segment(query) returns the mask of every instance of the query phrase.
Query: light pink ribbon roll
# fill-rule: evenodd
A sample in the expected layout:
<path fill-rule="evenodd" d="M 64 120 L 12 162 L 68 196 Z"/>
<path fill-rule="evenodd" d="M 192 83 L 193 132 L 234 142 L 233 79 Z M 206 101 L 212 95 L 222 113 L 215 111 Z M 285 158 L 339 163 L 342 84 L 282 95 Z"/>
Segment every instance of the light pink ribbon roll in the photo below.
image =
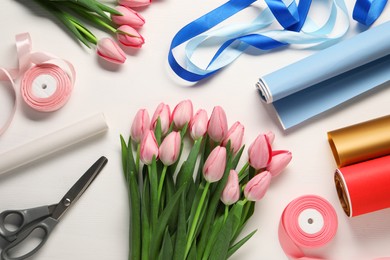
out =
<path fill-rule="evenodd" d="M 309 260 L 315 260 L 326 259 L 307 256 L 305 254 L 305 250 L 318 248 L 324 246 L 332 241 L 337 232 L 338 224 L 337 215 L 332 205 L 325 199 L 316 195 L 304 195 L 293 200 L 287 205 L 283 212 L 280 220 L 278 233 L 280 244 L 285 253 L 290 259 Z M 381 258 L 377 258 L 374 260 L 390 260 L 390 257 L 383 257 Z"/>
<path fill-rule="evenodd" d="M 338 224 L 336 212 L 332 206 L 327 200 L 315 195 L 306 195 L 297 198 L 290 202 L 285 209 L 282 214 L 279 226 L 279 239 L 281 246 L 286 254 L 291 259 L 322 259 L 305 256 L 304 249 L 308 249 L 322 247 L 331 241 L 335 235 L 337 230 Z"/>
<path fill-rule="evenodd" d="M 18 61 L 19 66 L 15 69 L 8 69 L 0 68 L 0 80 L 9 82 L 12 87 L 11 91 L 14 98 L 14 106 L 10 114 L 4 124 L 0 128 L 0 136 L 9 126 L 16 111 L 16 94 L 14 80 L 21 77 L 20 85 L 22 97 L 26 104 L 37 111 L 46 112 L 54 111 L 65 105 L 69 98 L 73 89 L 76 74 L 73 65 L 67 61 L 56 57 L 50 54 L 42 52 L 31 52 L 32 47 L 30 35 L 26 33 L 16 35 L 16 42 Z"/>

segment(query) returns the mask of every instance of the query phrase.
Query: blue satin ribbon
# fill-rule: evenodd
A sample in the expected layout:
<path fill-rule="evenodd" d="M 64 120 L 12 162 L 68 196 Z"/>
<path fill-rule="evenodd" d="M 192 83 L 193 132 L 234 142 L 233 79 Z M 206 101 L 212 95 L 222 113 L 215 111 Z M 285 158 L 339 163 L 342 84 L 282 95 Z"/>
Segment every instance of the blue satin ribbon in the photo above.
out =
<path fill-rule="evenodd" d="M 357 1 L 354 7 L 353 14 L 353 19 L 365 25 L 369 26 L 377 20 L 377 19 L 381 14 L 385 6 L 386 6 L 387 0 L 357 0 Z"/>
<path fill-rule="evenodd" d="M 183 27 L 174 37 L 169 50 L 168 61 L 171 67 L 176 74 L 187 81 L 194 82 L 199 81 L 214 74 L 237 58 L 250 46 L 262 51 L 266 51 L 291 44 L 297 44 L 306 45 L 319 44 L 336 40 L 343 36 L 348 29 L 349 25 L 348 11 L 343 0 L 329 0 L 331 3 L 329 16 L 324 25 L 320 26 L 316 25 L 308 16 L 309 9 L 312 3 L 311 0 L 300 0 L 298 6 L 294 0 L 265 0 L 268 7 L 263 10 L 256 19 L 247 24 L 227 26 L 213 30 L 209 30 L 235 14 L 250 6 L 255 0 L 231 0 Z M 215 41 L 220 43 L 219 47 L 211 59 L 206 68 L 201 68 L 193 62 L 192 58 L 196 50 L 200 45 Z M 184 67 L 179 63 L 173 54 L 173 49 L 186 42 L 185 48 Z M 281 25 L 282 30 L 263 30 L 276 21 Z M 341 31 L 333 36 L 331 36 L 338 19 L 342 21 Z M 380 10 L 376 6 L 374 10 Z"/>

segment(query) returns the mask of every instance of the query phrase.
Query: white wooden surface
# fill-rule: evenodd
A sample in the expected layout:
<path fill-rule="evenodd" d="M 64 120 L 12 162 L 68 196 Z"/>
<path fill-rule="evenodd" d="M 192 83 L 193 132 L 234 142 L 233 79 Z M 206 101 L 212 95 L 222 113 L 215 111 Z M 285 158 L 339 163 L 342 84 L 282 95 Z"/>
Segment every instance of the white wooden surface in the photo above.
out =
<path fill-rule="evenodd" d="M 183 99 L 191 98 L 195 108 L 205 108 L 210 114 L 214 105 L 221 105 L 226 111 L 230 125 L 239 119 L 246 127 L 245 142 L 249 143 L 261 132 L 272 130 L 276 135 L 274 147 L 278 149 L 290 149 L 293 153 L 293 160 L 284 174 L 274 180 L 270 189 L 263 200 L 257 204 L 255 214 L 244 232 L 259 229 L 255 236 L 231 259 L 287 259 L 280 247 L 277 235 L 278 221 L 284 208 L 292 199 L 305 194 L 318 194 L 330 201 L 338 213 L 339 225 L 338 233 L 333 242 L 325 248 L 315 250 L 318 256 L 330 259 L 342 259 L 367 260 L 382 256 L 390 256 L 390 209 L 350 219 L 345 216 L 339 204 L 333 183 L 333 173 L 336 166 L 326 139 L 327 131 L 388 114 L 390 110 L 389 100 L 390 89 L 386 86 L 355 99 L 288 132 L 283 132 L 272 109 L 261 102 L 254 85 L 258 77 L 307 56 L 314 51 L 287 48 L 260 56 L 243 54 L 238 60 L 215 76 L 193 87 L 184 84 L 173 75 L 167 63 L 167 53 L 171 39 L 181 27 L 223 3 L 223 0 L 207 1 L 157 0 L 141 11 L 147 22 L 141 32 L 147 41 L 141 50 L 129 50 L 127 63 L 121 67 L 110 67 L 98 60 L 93 50 L 84 49 L 58 24 L 47 18 L 47 13 L 29 1 L 2 0 L 0 4 L 0 67 L 11 67 L 16 65 L 14 37 L 17 33 L 30 32 L 33 42 L 33 50 L 46 51 L 67 59 L 73 63 L 77 72 L 76 84 L 72 97 L 67 105 L 55 113 L 43 114 L 30 110 L 23 105 L 19 95 L 17 112 L 10 128 L 0 139 L 0 153 L 98 112 L 105 112 L 110 129 L 106 135 L 85 142 L 44 159 L 0 176 L 0 211 L 12 208 L 25 208 L 57 202 L 87 167 L 101 155 L 108 157 L 109 163 L 85 194 L 61 221 L 45 246 L 33 259 L 56 260 L 80 259 L 87 260 L 126 259 L 128 254 L 128 222 L 129 214 L 127 192 L 121 171 L 119 134 L 128 135 L 132 119 L 139 108 L 148 108 L 151 114 L 161 101 L 173 106 Z M 388 5 L 377 24 L 390 19 L 390 9 Z M 359 28 L 352 20 L 349 34 L 355 34 Z M 351 13 L 354 2 L 347 1 L 348 8 Z M 99 37 L 106 36 L 102 32 L 93 30 Z"/>

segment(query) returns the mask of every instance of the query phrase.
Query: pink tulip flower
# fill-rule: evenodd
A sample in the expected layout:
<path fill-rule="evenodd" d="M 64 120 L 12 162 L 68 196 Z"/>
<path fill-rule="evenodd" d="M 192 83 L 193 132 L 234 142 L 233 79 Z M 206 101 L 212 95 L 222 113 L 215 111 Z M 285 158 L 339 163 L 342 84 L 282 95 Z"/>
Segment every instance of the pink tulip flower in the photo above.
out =
<path fill-rule="evenodd" d="M 272 178 L 270 172 L 266 171 L 260 173 L 255 176 L 250 180 L 248 182 L 244 189 L 244 194 L 246 198 L 250 201 L 258 201 L 263 198 L 270 184 L 271 178 Z"/>
<path fill-rule="evenodd" d="M 169 105 L 162 103 L 160 103 L 156 109 L 152 117 L 151 124 L 151 129 L 154 130 L 155 130 L 157 122 L 157 119 L 160 118 L 161 127 L 162 135 L 164 135 L 168 132 L 170 124 L 170 118 L 171 116 L 170 109 Z"/>
<path fill-rule="evenodd" d="M 193 106 L 191 101 L 189 100 L 184 100 L 177 104 L 172 113 L 172 120 L 178 129 L 182 129 L 186 123 L 189 123 L 192 118 L 193 114 Z"/>
<path fill-rule="evenodd" d="M 205 135 L 205 134 L 207 130 L 208 119 L 207 112 L 203 109 L 199 109 L 191 120 L 189 125 L 190 133 L 191 136 L 193 140 L 196 140 Z"/>
<path fill-rule="evenodd" d="M 109 38 L 103 38 L 98 41 L 97 46 L 97 54 L 102 58 L 112 63 L 118 64 L 122 64 L 126 61 L 126 56 L 124 52 L 113 39 Z"/>
<path fill-rule="evenodd" d="M 225 147 L 217 146 L 211 152 L 207 158 L 204 164 L 203 169 L 203 175 L 207 182 L 211 183 L 219 181 L 223 176 L 225 170 L 226 162 L 226 149 Z"/>
<path fill-rule="evenodd" d="M 131 127 L 131 136 L 134 141 L 138 143 L 141 141 L 146 131 L 149 130 L 150 125 L 150 121 L 148 111 L 145 109 L 140 109 L 136 114 Z"/>
<path fill-rule="evenodd" d="M 232 126 L 228 131 L 226 137 L 223 139 L 222 144 L 225 148 L 229 140 L 230 141 L 231 147 L 231 148 L 233 151 L 233 153 L 237 153 L 238 151 L 241 147 L 243 139 L 244 133 L 244 126 L 239 122 L 235 122 Z"/>
<path fill-rule="evenodd" d="M 171 165 L 176 162 L 179 156 L 181 143 L 181 136 L 179 132 L 177 132 L 173 131 L 165 137 L 159 148 L 159 157 L 163 164 L 167 166 Z"/>
<path fill-rule="evenodd" d="M 111 18 L 114 23 L 118 25 L 128 25 L 134 28 L 139 28 L 143 26 L 145 22 L 145 20 L 140 14 L 128 7 L 124 6 L 116 6 L 115 9 L 123 15 L 117 15 L 111 14 Z"/>
<path fill-rule="evenodd" d="M 278 151 L 273 151 L 271 161 L 267 167 L 266 169 L 271 173 L 272 177 L 274 177 L 278 175 L 284 170 L 291 160 L 292 158 L 292 156 L 291 152 L 284 150 L 280 150 Z"/>
<path fill-rule="evenodd" d="M 234 170 L 230 170 L 227 182 L 225 187 L 221 195 L 221 200 L 225 205 L 229 205 L 233 204 L 238 201 L 240 194 L 240 189 L 238 175 L 236 171 Z"/>
<path fill-rule="evenodd" d="M 127 25 L 121 25 L 117 30 L 117 37 L 119 42 L 124 45 L 127 46 L 135 48 L 141 48 L 144 43 L 144 38 L 133 28 Z"/>
<path fill-rule="evenodd" d="M 270 144 L 272 145 L 274 141 L 275 137 L 275 135 L 272 131 L 268 131 L 270 132 L 266 133 L 266 135 L 268 139 Z"/>
<path fill-rule="evenodd" d="M 208 127 L 207 131 L 211 139 L 215 141 L 216 142 L 221 142 L 226 135 L 228 130 L 228 127 L 226 114 L 222 107 L 218 106 L 215 106 L 213 110 L 208 123 Z"/>
<path fill-rule="evenodd" d="M 123 5 L 131 8 L 136 7 L 141 7 L 150 5 L 151 1 L 152 0 L 120 0 L 117 2 L 121 5 Z"/>
<path fill-rule="evenodd" d="M 258 170 L 266 167 L 269 163 L 271 159 L 271 154 L 272 152 L 270 143 L 268 137 L 264 134 L 260 134 L 250 146 L 248 150 L 249 164 L 254 168 Z"/>
<path fill-rule="evenodd" d="M 153 131 L 149 130 L 147 130 L 142 140 L 140 150 L 140 157 L 141 161 L 145 164 L 150 165 L 154 156 L 157 160 L 159 150 L 157 142 Z"/>

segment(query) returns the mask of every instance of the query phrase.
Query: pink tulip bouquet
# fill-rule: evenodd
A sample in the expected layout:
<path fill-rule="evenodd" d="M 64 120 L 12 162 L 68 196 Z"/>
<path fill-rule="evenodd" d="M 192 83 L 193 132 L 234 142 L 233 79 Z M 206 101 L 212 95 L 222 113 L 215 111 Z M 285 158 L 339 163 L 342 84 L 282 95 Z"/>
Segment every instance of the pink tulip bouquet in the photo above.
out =
<path fill-rule="evenodd" d="M 228 129 L 227 117 L 223 109 L 216 105 L 209 118 L 205 110 L 199 109 L 193 116 L 193 106 L 190 100 L 181 101 L 172 111 L 167 104 L 161 103 L 155 111 L 151 119 L 146 109 L 140 109 L 135 116 L 127 142 L 121 135 L 121 145 L 123 170 L 129 191 L 130 209 L 130 248 L 129 259 L 214 259 L 226 259 L 236 252 L 256 231 L 252 231 L 241 239 L 237 239 L 255 210 L 255 202 L 263 198 L 274 176 L 279 175 L 292 159 L 291 152 L 284 150 L 272 150 L 271 146 L 274 140 L 274 133 L 259 134 L 248 149 L 248 159 L 242 166 L 238 167 L 245 146 L 243 145 L 244 127 L 240 122 L 236 122 Z"/>
<path fill-rule="evenodd" d="M 144 38 L 138 33 L 137 29 L 143 26 L 145 20 L 140 14 L 132 9 L 145 6 L 150 4 L 152 0 L 119 0 L 117 7 L 111 7 L 96 0 L 34 0 L 49 11 L 79 40 L 90 49 L 91 45 L 96 45 L 97 53 L 100 57 L 107 61 L 112 63 L 121 64 L 125 62 L 126 56 L 120 45 L 135 48 L 141 48 L 144 43 Z M 107 31 L 112 34 L 116 35 L 117 41 L 110 37 L 106 37 L 99 39 L 84 25 L 83 21 L 86 21 L 95 26 Z"/>

